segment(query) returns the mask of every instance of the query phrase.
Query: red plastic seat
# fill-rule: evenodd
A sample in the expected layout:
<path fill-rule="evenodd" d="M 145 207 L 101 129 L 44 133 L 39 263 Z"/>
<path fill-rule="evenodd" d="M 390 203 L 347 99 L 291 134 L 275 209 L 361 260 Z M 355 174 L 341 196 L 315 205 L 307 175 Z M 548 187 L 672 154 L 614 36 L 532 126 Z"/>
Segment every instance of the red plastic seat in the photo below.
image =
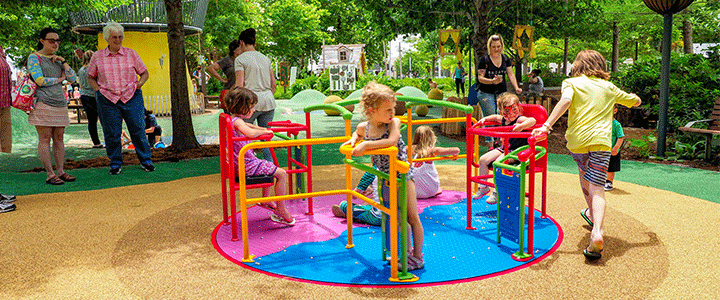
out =
<path fill-rule="evenodd" d="M 468 145 L 473 144 L 475 139 L 471 135 L 487 135 L 505 139 L 512 137 L 518 138 L 519 133 L 514 133 L 508 132 L 508 127 L 495 127 L 491 128 L 477 127 L 481 124 L 477 124 L 468 129 Z M 520 104 L 523 110 L 522 114 L 527 117 L 532 117 L 536 119 L 536 125 L 525 131 L 523 137 L 530 138 L 530 131 L 535 128 L 540 127 L 546 121 L 548 117 L 546 109 L 542 105 L 532 104 Z M 531 163 L 532 167 L 528 166 L 527 173 L 542 173 L 542 206 L 541 210 L 543 219 L 546 217 L 546 194 L 547 172 L 547 154 L 539 159 Z M 468 178 L 467 191 L 468 198 L 472 196 L 472 192 L 470 188 L 472 182 L 494 187 L 493 183 L 486 180 L 493 177 L 491 174 L 478 176 L 471 176 L 471 167 L 478 167 L 477 163 L 469 158 L 467 174 Z M 471 201 L 468 201 L 467 214 L 468 229 L 475 229 L 471 223 Z M 547 138 L 536 141 L 535 146 L 540 146 L 547 149 Z M 468 147 L 468 155 L 470 158 L 471 152 L 475 147 Z M 529 180 L 534 183 L 534 176 L 531 176 Z"/>
<path fill-rule="evenodd" d="M 222 195 L 223 205 L 223 219 L 225 225 L 230 224 L 229 219 L 229 213 L 236 213 L 236 197 L 235 192 L 239 190 L 240 186 L 236 176 L 234 151 L 233 147 L 235 141 L 252 140 L 263 140 L 272 138 L 271 134 L 261 136 L 252 139 L 245 137 L 235 137 L 233 133 L 234 129 L 231 116 L 222 112 L 219 117 L 220 158 L 221 164 Z M 269 187 L 275 184 L 272 176 L 265 176 L 255 177 L 247 176 L 246 181 L 245 190 Z M 263 197 L 270 196 L 263 193 Z M 275 157 L 273 148 L 271 151 Z"/>

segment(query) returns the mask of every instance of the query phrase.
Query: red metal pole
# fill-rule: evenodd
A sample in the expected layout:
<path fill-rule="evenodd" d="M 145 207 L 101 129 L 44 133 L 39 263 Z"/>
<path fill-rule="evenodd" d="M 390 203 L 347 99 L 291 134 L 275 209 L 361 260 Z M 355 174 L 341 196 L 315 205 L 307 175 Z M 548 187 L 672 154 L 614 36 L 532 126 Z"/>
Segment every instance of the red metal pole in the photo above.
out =
<path fill-rule="evenodd" d="M 466 230 L 475 230 L 476 228 L 472 226 L 472 202 L 471 179 L 472 163 L 474 159 L 474 136 L 471 132 L 472 123 L 471 114 L 467 113 L 466 116 L 466 205 L 467 203 L 466 211 L 467 225 Z"/>

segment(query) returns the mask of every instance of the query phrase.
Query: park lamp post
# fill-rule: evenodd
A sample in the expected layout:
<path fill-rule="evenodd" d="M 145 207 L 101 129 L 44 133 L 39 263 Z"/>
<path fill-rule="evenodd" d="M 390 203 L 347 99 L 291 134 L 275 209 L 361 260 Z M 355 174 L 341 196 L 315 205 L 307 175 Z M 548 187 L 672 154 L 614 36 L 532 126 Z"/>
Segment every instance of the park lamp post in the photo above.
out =
<path fill-rule="evenodd" d="M 695 0 L 644 0 L 645 5 L 657 13 L 663 15 L 664 19 L 663 31 L 661 71 L 659 107 L 658 133 L 657 146 L 657 155 L 661 157 L 665 157 L 668 114 L 669 73 L 670 61 L 670 50 L 672 31 L 672 26 L 673 14 L 681 11 L 690 5 Z"/>

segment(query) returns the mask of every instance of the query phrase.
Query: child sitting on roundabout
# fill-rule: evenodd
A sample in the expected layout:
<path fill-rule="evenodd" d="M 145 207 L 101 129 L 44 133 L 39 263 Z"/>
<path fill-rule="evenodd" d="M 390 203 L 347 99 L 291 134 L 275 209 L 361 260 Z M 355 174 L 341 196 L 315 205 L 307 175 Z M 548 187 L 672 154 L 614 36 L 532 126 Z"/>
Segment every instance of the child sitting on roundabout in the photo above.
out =
<path fill-rule="evenodd" d="M 396 100 L 393 90 L 386 86 L 373 81 L 366 85 L 359 103 L 362 107 L 364 113 L 368 120 L 360 123 L 349 141 L 342 144 L 354 146 L 352 156 L 362 156 L 364 151 L 394 146 L 398 148 L 397 160 L 407 161 L 407 154 L 404 142 L 401 137 L 400 129 L 401 121 L 395 117 L 395 110 Z M 408 222 L 411 228 L 414 247 L 409 247 L 407 266 L 408 270 L 416 270 L 424 267 L 423 255 L 422 251 L 424 235 L 424 230 L 418 213 L 415 183 L 413 179 L 412 168 L 407 175 L 406 193 L 407 201 L 407 212 Z M 372 163 L 379 171 L 388 173 L 390 161 L 388 155 L 371 155 Z"/>
<path fill-rule="evenodd" d="M 512 131 L 519 132 L 529 128 L 536 124 L 536 119 L 531 117 L 526 117 L 522 115 L 519 97 L 515 94 L 505 92 L 497 98 L 497 107 L 502 115 L 495 114 L 484 117 L 479 120 L 480 125 L 486 122 L 491 122 L 498 123 L 502 126 L 513 126 Z M 479 158 L 479 175 L 489 175 L 489 165 L 496 161 L 501 160 L 504 156 L 504 148 L 509 147 L 508 153 L 528 144 L 527 138 L 508 138 L 508 145 L 504 145 L 491 149 Z M 479 198 L 492 191 L 492 194 L 487 197 L 486 203 L 491 204 L 497 203 L 497 193 L 487 185 L 480 185 L 474 197 Z"/>
<path fill-rule="evenodd" d="M 450 155 L 457 156 L 460 152 L 459 147 L 451 147 L 449 148 L 436 146 L 436 137 L 431 127 L 424 125 L 417 128 L 413 137 L 413 155 L 415 159 L 429 157 Z M 417 198 L 431 198 L 441 193 L 439 177 L 435 164 L 431 161 L 426 162 L 415 162 L 412 166 Z M 380 226 L 381 222 L 381 212 L 377 209 L 370 205 L 361 205 L 353 204 L 353 218 L 363 223 L 371 225 Z M 378 202 L 377 189 L 377 178 L 371 173 L 365 173 L 354 190 Z M 333 205 L 332 210 L 333 214 L 344 219 L 347 205 L 347 201 L 343 201 L 338 205 Z"/>
<path fill-rule="evenodd" d="M 231 114 L 234 129 L 233 133 L 235 137 L 239 137 L 243 136 L 253 138 L 266 134 L 273 134 L 271 130 L 244 122 L 242 118 L 249 118 L 254 112 L 255 105 L 258 101 L 257 97 L 254 92 L 242 87 L 234 87 L 225 95 L 225 102 L 227 111 Z M 276 180 L 274 187 L 276 196 L 286 195 L 287 177 L 287 173 L 284 169 L 276 167 L 272 162 L 258 158 L 253 151 L 247 151 L 244 156 L 245 168 L 246 176 L 253 176 L 272 175 Z M 259 206 L 266 208 L 274 212 L 270 219 L 274 222 L 291 226 L 295 224 L 295 220 L 286 207 L 284 201 L 277 201 L 274 206 L 269 203 L 259 204 Z M 235 159 L 235 170 L 238 170 L 238 159 L 241 148 L 254 141 L 237 141 L 233 144 Z M 268 189 L 271 187 L 266 187 L 263 189 Z"/>

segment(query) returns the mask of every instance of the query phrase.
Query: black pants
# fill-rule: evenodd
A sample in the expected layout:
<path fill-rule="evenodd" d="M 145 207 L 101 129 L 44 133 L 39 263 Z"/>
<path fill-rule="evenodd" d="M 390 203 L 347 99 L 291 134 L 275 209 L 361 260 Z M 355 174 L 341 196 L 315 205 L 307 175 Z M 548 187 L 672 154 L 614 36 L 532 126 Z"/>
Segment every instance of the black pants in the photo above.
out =
<path fill-rule="evenodd" d="M 459 95 L 462 93 L 459 91 L 462 91 L 463 96 L 465 93 L 464 84 L 462 79 L 460 78 L 455 78 L 456 90 L 457 95 Z"/>
<path fill-rule="evenodd" d="M 156 126 L 153 132 L 151 133 L 147 133 L 148 142 L 152 147 L 155 143 L 155 137 L 158 136 L 162 136 L 162 129 L 160 126 Z"/>
<path fill-rule="evenodd" d="M 87 117 L 88 121 L 88 131 L 92 141 L 95 146 L 100 144 L 97 127 L 98 118 L 98 114 L 96 98 L 84 95 L 81 95 L 80 100 Z"/>

